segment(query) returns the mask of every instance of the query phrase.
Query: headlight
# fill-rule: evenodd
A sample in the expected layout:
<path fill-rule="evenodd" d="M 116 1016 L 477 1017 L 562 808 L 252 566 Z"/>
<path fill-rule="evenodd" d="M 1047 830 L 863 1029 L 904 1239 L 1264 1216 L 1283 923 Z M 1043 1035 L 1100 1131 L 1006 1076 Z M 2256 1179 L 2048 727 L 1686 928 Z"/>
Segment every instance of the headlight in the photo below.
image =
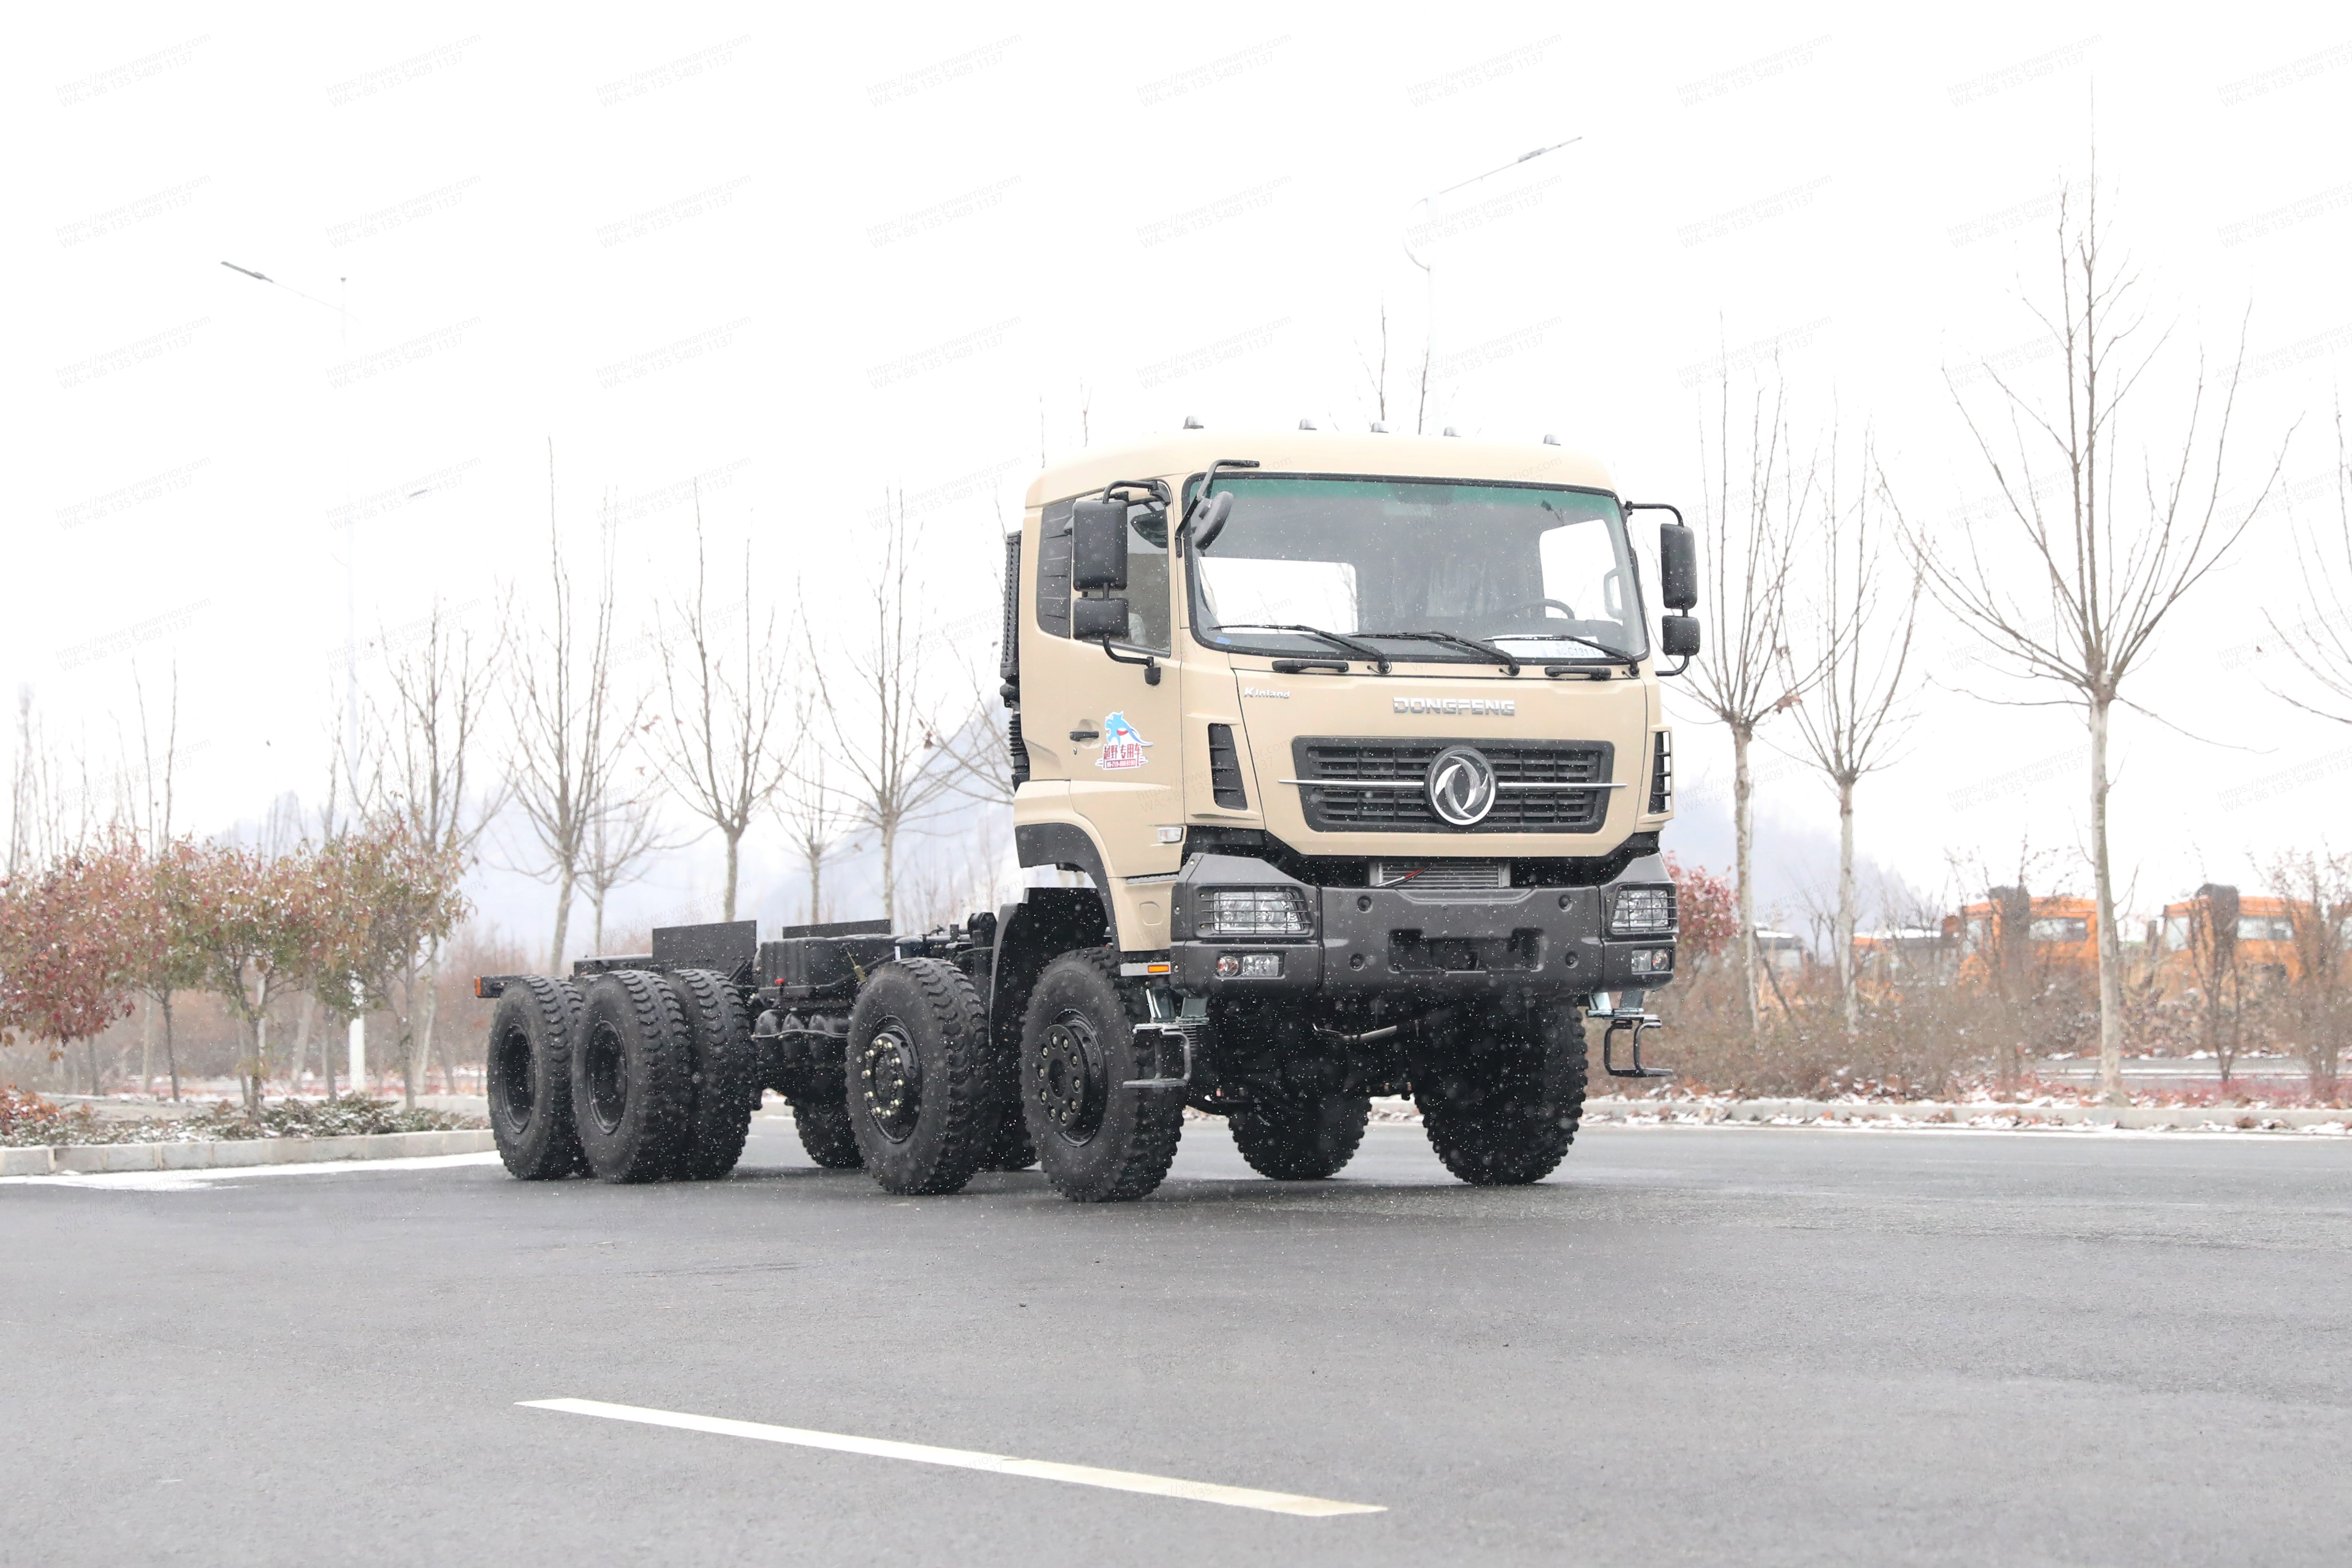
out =
<path fill-rule="evenodd" d="M 1646 935 L 1671 932 L 1676 928 L 1675 889 L 1670 885 L 1622 887 L 1617 891 L 1609 923 L 1612 936 Z"/>
<path fill-rule="evenodd" d="M 1222 937 L 1265 936 L 1302 936 L 1313 933 L 1306 889 L 1292 888 L 1208 889 L 1200 897 L 1198 935 Z"/>

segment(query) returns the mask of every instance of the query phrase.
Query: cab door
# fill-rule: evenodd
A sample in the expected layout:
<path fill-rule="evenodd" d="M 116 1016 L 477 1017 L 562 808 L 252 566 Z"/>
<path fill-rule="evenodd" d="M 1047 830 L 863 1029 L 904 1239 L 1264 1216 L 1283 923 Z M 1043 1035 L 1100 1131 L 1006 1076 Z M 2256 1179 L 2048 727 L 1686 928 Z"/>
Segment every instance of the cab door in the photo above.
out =
<path fill-rule="evenodd" d="M 1034 665 L 1023 680 L 1024 736 L 1052 748 L 1065 762 L 1071 809 L 1089 826 L 1103 847 L 1108 873 L 1114 879 L 1175 871 L 1181 861 L 1183 813 L 1180 673 L 1171 661 L 1174 620 L 1166 510 L 1156 500 L 1136 500 L 1128 507 L 1125 590 L 1073 591 L 1069 575 L 1071 502 L 1045 506 L 1041 516 L 1037 613 Z M 1076 601 L 1122 597 L 1128 601 L 1127 635 L 1109 643 L 1076 640 L 1071 636 Z"/>

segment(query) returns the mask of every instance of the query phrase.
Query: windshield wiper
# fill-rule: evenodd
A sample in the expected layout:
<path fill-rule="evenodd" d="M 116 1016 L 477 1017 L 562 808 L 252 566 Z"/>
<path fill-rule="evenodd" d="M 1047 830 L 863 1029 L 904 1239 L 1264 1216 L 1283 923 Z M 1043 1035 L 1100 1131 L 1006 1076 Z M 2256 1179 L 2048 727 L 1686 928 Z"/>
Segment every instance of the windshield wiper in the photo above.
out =
<path fill-rule="evenodd" d="M 1330 645 L 1343 648 L 1372 663 L 1380 674 L 1385 676 L 1391 672 L 1391 662 L 1381 650 L 1346 636 L 1303 624 L 1230 623 L 1218 625 L 1214 629 L 1219 635 L 1228 630 L 1267 630 L 1294 633 L 1319 637 Z"/>
<path fill-rule="evenodd" d="M 1478 653 L 1503 664 L 1510 675 L 1517 675 L 1522 662 L 1506 650 L 1489 642 L 1454 633 L 1440 631 L 1365 632 L 1360 635 L 1398 640 L 1433 641 L 1457 646 Z"/>
<path fill-rule="evenodd" d="M 1546 640 L 1567 640 L 1595 649 L 1613 660 L 1622 660 L 1631 668 L 1638 668 L 1638 660 L 1635 657 L 1588 637 L 1574 634 L 1556 633 L 1536 633 L 1532 634 L 1511 634 L 1511 640 L 1519 641 Z"/>

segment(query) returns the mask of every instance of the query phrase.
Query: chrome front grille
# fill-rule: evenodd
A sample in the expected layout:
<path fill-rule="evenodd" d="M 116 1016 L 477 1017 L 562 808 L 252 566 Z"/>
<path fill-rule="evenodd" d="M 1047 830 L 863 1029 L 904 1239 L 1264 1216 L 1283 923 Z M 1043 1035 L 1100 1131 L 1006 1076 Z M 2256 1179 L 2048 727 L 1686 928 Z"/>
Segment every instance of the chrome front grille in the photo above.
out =
<path fill-rule="evenodd" d="M 1614 751 L 1611 742 L 1578 741 L 1504 741 L 1483 737 L 1459 739 L 1301 737 L 1292 742 L 1296 778 L 1308 827 L 1318 832 L 1512 833 L 1591 833 L 1605 821 Z M 1428 767 L 1440 752 L 1454 744 L 1475 747 L 1493 765 L 1498 784 L 1497 799 L 1486 817 L 1471 828 L 1456 828 L 1439 820 L 1429 809 L 1423 786 Z"/>

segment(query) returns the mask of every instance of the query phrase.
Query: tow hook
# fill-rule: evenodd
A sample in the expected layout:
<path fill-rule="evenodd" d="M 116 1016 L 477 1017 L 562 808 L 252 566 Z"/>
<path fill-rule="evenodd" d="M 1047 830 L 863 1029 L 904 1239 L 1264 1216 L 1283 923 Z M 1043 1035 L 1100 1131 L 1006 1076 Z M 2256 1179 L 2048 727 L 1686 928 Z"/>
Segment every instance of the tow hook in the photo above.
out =
<path fill-rule="evenodd" d="M 1650 1031 L 1662 1029 L 1663 1023 L 1656 1016 L 1643 1012 L 1609 1014 L 1603 1042 L 1603 1065 L 1608 1076 L 1627 1079 L 1654 1079 L 1673 1077 L 1672 1069 L 1643 1066 L 1642 1058 L 1642 1037 Z M 1613 1060 L 1613 1047 L 1621 1032 L 1630 1037 L 1631 1066 L 1620 1068 Z"/>

